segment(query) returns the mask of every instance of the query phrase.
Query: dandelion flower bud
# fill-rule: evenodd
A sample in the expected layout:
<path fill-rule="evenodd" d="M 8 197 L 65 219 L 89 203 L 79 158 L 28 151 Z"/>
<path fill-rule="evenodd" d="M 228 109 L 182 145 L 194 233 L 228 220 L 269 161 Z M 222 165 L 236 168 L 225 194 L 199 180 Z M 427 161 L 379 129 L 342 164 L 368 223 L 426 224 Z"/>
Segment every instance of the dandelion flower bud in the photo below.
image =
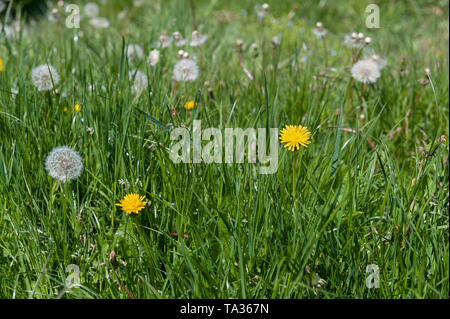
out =
<path fill-rule="evenodd" d="M 316 28 L 321 29 L 323 26 L 322 22 L 317 22 L 316 24 Z"/>
<path fill-rule="evenodd" d="M 243 40 L 239 39 L 237 41 L 236 39 L 236 44 L 239 48 L 240 47 L 243 45 Z"/>
<path fill-rule="evenodd" d="M 188 52 L 184 52 L 183 55 L 183 59 L 185 59 L 189 58 L 189 53 Z"/>
<path fill-rule="evenodd" d="M 179 50 L 178 53 L 179 58 L 183 58 L 184 52 L 184 50 Z"/>
<path fill-rule="evenodd" d="M 262 9 L 267 12 L 269 8 L 269 5 L 266 3 L 265 2 L 262 6 Z"/>
<path fill-rule="evenodd" d="M 74 150 L 66 146 L 57 147 L 52 150 L 48 156 L 45 163 L 46 169 L 51 177 L 55 178 L 64 183 L 69 182 L 77 178 L 81 175 L 83 168 L 83 164 L 82 159 L 78 153 Z"/>
<path fill-rule="evenodd" d="M 429 68 L 425 68 L 424 71 L 426 76 L 429 76 L 431 72 Z"/>
<path fill-rule="evenodd" d="M 258 45 L 255 43 L 252 44 L 252 48 L 255 52 L 258 48 Z"/>
<path fill-rule="evenodd" d="M 358 36 L 358 39 L 362 40 L 364 37 L 363 33 L 358 33 L 357 38 Z"/>
<path fill-rule="evenodd" d="M 351 34 L 351 38 L 356 39 L 358 36 L 359 35 L 355 32 L 352 32 Z"/>
<path fill-rule="evenodd" d="M 366 45 L 370 44 L 371 42 L 371 38 L 370 37 L 366 37 L 365 40 L 364 39 Z"/>

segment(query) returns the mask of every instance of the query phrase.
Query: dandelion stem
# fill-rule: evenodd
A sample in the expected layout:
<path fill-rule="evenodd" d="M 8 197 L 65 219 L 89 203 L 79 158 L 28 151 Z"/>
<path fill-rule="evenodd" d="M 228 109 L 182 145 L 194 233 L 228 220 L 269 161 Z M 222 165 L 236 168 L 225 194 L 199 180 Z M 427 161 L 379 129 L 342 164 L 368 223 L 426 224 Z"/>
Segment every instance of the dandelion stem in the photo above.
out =
<path fill-rule="evenodd" d="M 192 12 L 193 24 L 193 30 L 197 30 L 196 22 L 195 9 L 195 4 L 194 0 L 190 0 L 191 12 Z"/>
<path fill-rule="evenodd" d="M 326 41 L 324 36 L 322 39 L 324 51 L 324 56 L 325 68 L 328 68 L 328 55 Z"/>
<path fill-rule="evenodd" d="M 296 191 L 295 186 L 295 162 L 294 160 L 293 169 L 293 176 L 292 183 L 293 181 L 292 188 L 292 193 L 294 204 L 294 208 L 295 206 L 295 189 Z"/>

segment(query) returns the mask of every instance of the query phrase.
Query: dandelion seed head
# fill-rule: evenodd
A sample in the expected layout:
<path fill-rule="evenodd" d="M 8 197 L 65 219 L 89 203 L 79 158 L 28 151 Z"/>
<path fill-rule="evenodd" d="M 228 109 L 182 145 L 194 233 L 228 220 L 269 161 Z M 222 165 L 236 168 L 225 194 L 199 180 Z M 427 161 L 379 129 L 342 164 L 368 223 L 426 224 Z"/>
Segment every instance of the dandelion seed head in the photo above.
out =
<path fill-rule="evenodd" d="M 46 169 L 49 175 L 54 178 L 64 183 L 69 182 L 77 178 L 81 175 L 83 168 L 83 164 L 82 159 L 78 153 L 70 147 L 64 146 L 54 148 L 47 157 L 45 164 Z"/>
<path fill-rule="evenodd" d="M 131 70 L 129 72 L 129 80 L 132 81 L 132 85 L 131 89 L 133 94 L 141 92 L 147 88 L 148 82 L 147 75 L 141 71 Z"/>
<path fill-rule="evenodd" d="M 205 33 L 205 35 L 201 35 L 196 29 L 192 34 L 192 38 L 190 44 L 190 46 L 194 47 L 199 46 L 200 46 L 205 43 L 208 37 Z"/>
<path fill-rule="evenodd" d="M 377 63 L 378 66 L 380 70 L 384 68 L 387 64 L 387 60 L 382 58 L 378 55 L 376 54 L 372 54 L 370 57 L 370 58 L 373 62 Z"/>
<path fill-rule="evenodd" d="M 90 24 L 96 28 L 108 28 L 109 26 L 109 21 L 107 19 L 100 17 L 95 17 L 97 18 L 92 18 L 89 22 Z"/>
<path fill-rule="evenodd" d="M 144 51 L 143 51 L 142 47 L 136 44 L 129 44 L 127 48 L 127 52 L 128 60 L 132 62 L 134 61 L 143 59 L 144 55 Z"/>
<path fill-rule="evenodd" d="M 147 64 L 151 66 L 155 66 L 159 61 L 160 53 L 160 51 L 156 49 L 155 49 L 151 51 L 150 51 L 148 56 L 147 59 Z"/>
<path fill-rule="evenodd" d="M 172 41 L 172 37 L 169 37 L 163 34 L 162 36 L 161 34 L 155 45 L 157 48 L 161 48 L 160 49 L 169 47 Z"/>
<path fill-rule="evenodd" d="M 173 37 L 175 41 L 175 45 L 178 47 L 184 46 L 186 42 L 185 38 L 184 40 L 180 32 L 174 32 L 173 35 Z"/>
<path fill-rule="evenodd" d="M 186 58 L 188 59 L 183 58 L 176 63 L 174 67 L 173 74 L 174 79 L 179 82 L 182 81 L 194 81 L 197 79 L 199 72 L 198 67 L 195 61 L 191 59 Z"/>
<path fill-rule="evenodd" d="M 312 32 L 316 37 L 319 41 L 320 40 L 326 35 L 328 31 L 324 28 L 322 22 L 318 22 L 317 21 L 316 26 L 312 31 Z"/>
<path fill-rule="evenodd" d="M 84 7 L 83 12 L 86 17 L 93 18 L 97 17 L 99 13 L 99 7 L 96 3 L 90 2 L 91 3 L 87 3 Z"/>
<path fill-rule="evenodd" d="M 352 66 L 351 70 L 351 74 L 354 79 L 360 82 L 365 83 L 374 83 L 380 76 L 380 70 L 378 64 L 370 59 L 364 59 L 366 60 L 361 60 L 357 62 Z"/>
<path fill-rule="evenodd" d="M 35 87 L 40 91 L 48 91 L 52 89 L 54 84 L 55 86 L 59 83 L 60 79 L 59 75 L 55 68 L 51 65 L 40 65 L 32 70 L 32 81 Z"/>

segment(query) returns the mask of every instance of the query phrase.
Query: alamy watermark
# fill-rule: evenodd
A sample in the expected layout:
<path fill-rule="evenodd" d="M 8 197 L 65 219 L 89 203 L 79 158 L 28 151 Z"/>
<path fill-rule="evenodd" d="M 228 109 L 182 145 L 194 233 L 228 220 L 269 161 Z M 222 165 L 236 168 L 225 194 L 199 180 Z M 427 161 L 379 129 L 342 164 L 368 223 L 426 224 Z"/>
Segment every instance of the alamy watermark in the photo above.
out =
<path fill-rule="evenodd" d="M 378 5 L 374 4 L 370 4 L 366 7 L 365 11 L 367 15 L 365 22 L 367 28 L 380 28 L 380 16 L 379 12 L 380 10 Z"/>
<path fill-rule="evenodd" d="M 172 130 L 170 135 L 170 139 L 177 142 L 173 144 L 170 150 L 170 158 L 175 163 L 202 163 L 244 163 L 244 159 L 246 154 L 248 163 L 260 163 L 259 170 L 259 174 L 272 174 L 276 172 L 278 168 L 278 151 L 279 147 L 278 138 L 278 128 L 272 128 L 268 129 L 264 128 L 246 128 L 245 130 L 241 128 L 225 128 L 223 134 L 219 128 L 207 128 L 202 130 L 201 125 L 201 120 L 193 120 L 192 137 L 189 129 L 184 127 L 179 127 Z M 247 140 L 247 149 L 245 146 L 245 140 Z M 266 147 L 269 140 L 269 148 Z M 191 149 L 192 151 L 192 162 L 191 159 Z M 206 141 L 205 145 L 201 144 Z M 224 141 L 225 147 L 222 146 Z"/>
<path fill-rule="evenodd" d="M 370 273 L 368 277 L 366 279 L 366 287 L 370 289 L 373 288 L 379 288 L 380 286 L 379 279 L 379 275 L 380 273 L 378 265 L 374 264 L 368 264 L 366 268 L 366 273 Z"/>
<path fill-rule="evenodd" d="M 80 10 L 78 5 L 74 4 L 68 4 L 65 8 L 66 13 L 70 13 L 66 18 L 65 23 L 66 27 L 72 29 L 76 28 L 76 29 L 80 28 Z"/>
<path fill-rule="evenodd" d="M 68 272 L 69 274 L 65 281 L 65 285 L 56 298 L 59 299 L 69 290 L 74 287 L 79 287 L 80 285 L 80 271 L 79 267 L 75 264 L 68 264 L 65 270 L 67 274 Z"/>

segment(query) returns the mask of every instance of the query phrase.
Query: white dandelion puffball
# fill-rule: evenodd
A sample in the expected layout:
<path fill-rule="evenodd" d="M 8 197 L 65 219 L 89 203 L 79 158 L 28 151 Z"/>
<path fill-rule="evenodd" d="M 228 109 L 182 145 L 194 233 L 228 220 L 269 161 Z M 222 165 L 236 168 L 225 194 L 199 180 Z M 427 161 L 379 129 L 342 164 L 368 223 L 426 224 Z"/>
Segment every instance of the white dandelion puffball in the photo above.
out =
<path fill-rule="evenodd" d="M 147 64 L 151 66 L 155 66 L 159 61 L 160 51 L 156 49 L 151 51 L 150 51 L 148 56 L 147 59 Z"/>
<path fill-rule="evenodd" d="M 89 23 L 96 28 L 108 28 L 109 26 L 109 21 L 107 19 L 99 17 L 95 18 L 92 18 Z"/>
<path fill-rule="evenodd" d="M 358 81 L 364 83 L 374 83 L 380 76 L 380 70 L 378 64 L 370 59 L 365 60 L 361 60 L 357 62 L 352 66 L 351 71 L 352 77 Z"/>
<path fill-rule="evenodd" d="M 55 86 L 59 83 L 60 79 L 59 75 L 54 67 L 50 65 L 40 65 L 32 70 L 32 81 L 35 87 L 40 91 L 48 91 L 52 89 L 54 84 Z"/>
<path fill-rule="evenodd" d="M 129 80 L 132 81 L 132 93 L 138 93 L 146 89 L 147 87 L 148 82 L 147 75 L 140 71 L 132 70 L 130 71 L 129 72 Z"/>
<path fill-rule="evenodd" d="M 326 35 L 328 31 L 324 28 L 322 23 L 321 22 L 317 22 L 315 27 L 312 31 L 312 32 L 316 37 L 319 41 L 320 40 Z"/>
<path fill-rule="evenodd" d="M 174 32 L 173 35 L 174 41 L 175 39 L 175 44 L 177 47 L 184 46 L 186 44 L 186 40 L 184 39 L 183 38 L 180 32 Z"/>
<path fill-rule="evenodd" d="M 381 71 L 387 64 L 387 60 L 382 58 L 378 55 L 376 54 L 372 54 L 370 57 L 370 58 L 373 62 L 377 63 L 378 66 Z"/>
<path fill-rule="evenodd" d="M 174 67 L 173 75 L 174 79 L 178 82 L 183 81 L 194 81 L 197 79 L 199 72 L 196 62 L 194 60 L 186 58 L 186 59 L 183 58 L 176 63 Z"/>
<path fill-rule="evenodd" d="M 87 3 L 84 7 L 84 9 L 83 11 L 84 15 L 90 18 L 94 18 L 98 16 L 99 12 L 99 6 L 95 3 L 89 2 L 91 3 Z"/>
<path fill-rule="evenodd" d="M 69 147 L 65 146 L 61 146 L 53 149 L 47 157 L 45 164 L 46 169 L 51 177 L 57 179 L 61 182 L 69 182 L 77 178 L 81 175 L 83 168 L 83 164 L 82 159 L 76 151 Z"/>
<path fill-rule="evenodd" d="M 144 55 L 144 51 L 143 50 L 139 45 L 135 44 L 129 44 L 127 48 L 127 53 L 128 59 L 131 63 L 132 62 L 136 60 L 140 60 L 143 59 Z"/>
<path fill-rule="evenodd" d="M 165 35 L 160 35 L 159 39 L 156 42 L 155 47 L 162 49 L 162 48 L 166 48 L 170 45 L 172 41 L 172 37 L 169 37 Z"/>
<path fill-rule="evenodd" d="M 200 46 L 205 43 L 208 37 L 205 33 L 205 35 L 199 35 L 201 34 L 197 31 L 193 31 L 192 35 L 192 39 L 189 45 L 193 47 Z"/>

